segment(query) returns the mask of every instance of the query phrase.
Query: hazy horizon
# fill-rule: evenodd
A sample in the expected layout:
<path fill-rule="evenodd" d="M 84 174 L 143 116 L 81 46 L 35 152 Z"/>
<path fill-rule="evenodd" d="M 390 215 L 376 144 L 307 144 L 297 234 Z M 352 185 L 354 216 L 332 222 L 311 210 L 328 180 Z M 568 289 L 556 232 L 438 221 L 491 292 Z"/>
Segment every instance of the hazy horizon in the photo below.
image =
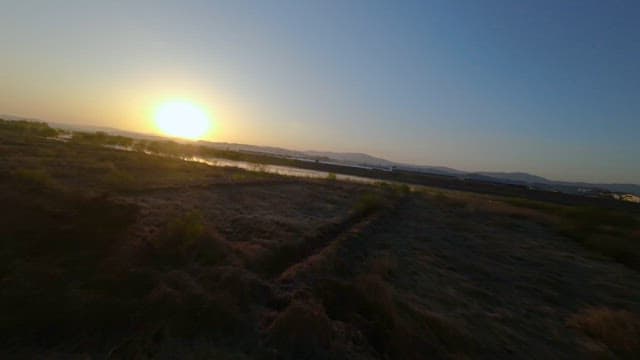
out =
<path fill-rule="evenodd" d="M 554 180 L 640 184 L 640 169 L 635 158 L 640 152 L 640 68 L 639 5 L 633 1 L 556 3 L 551 1 L 509 2 L 505 1 L 469 2 L 430 1 L 387 4 L 380 2 L 278 2 L 138 1 L 116 4 L 88 1 L 67 1 L 62 5 L 42 0 L 4 4 L 0 19 L 1 70 L 0 113 L 64 123 L 111 127 L 124 130 L 159 134 L 153 115 L 157 107 L 169 100 L 180 99 L 199 105 L 213 121 L 213 128 L 203 140 L 281 147 L 290 149 L 364 153 L 394 161 L 421 165 L 444 166 L 467 171 L 527 172 Z"/>
<path fill-rule="evenodd" d="M 508 174 L 526 174 L 540 177 L 540 175 L 524 171 L 509 171 L 478 169 L 471 169 L 453 168 L 447 165 L 435 164 L 423 164 L 398 161 L 387 158 L 383 155 L 372 154 L 354 151 L 355 152 L 341 152 L 328 149 L 292 148 L 269 144 L 259 144 L 239 143 L 220 141 L 214 141 L 210 139 L 201 139 L 201 140 L 219 144 L 242 145 L 246 145 L 265 148 L 276 148 L 284 150 L 302 152 L 315 152 L 328 154 L 332 153 L 337 154 L 350 154 L 371 156 L 378 159 L 392 162 L 408 166 L 443 168 L 447 168 L 452 170 L 465 172 L 470 174 L 475 173 L 491 173 L 507 175 Z M 116 130 L 116 133 L 121 132 L 125 134 L 129 132 L 145 136 L 149 135 L 154 136 L 163 137 L 170 140 L 183 141 L 200 141 L 198 140 L 181 139 L 178 137 L 172 137 L 166 134 L 160 134 L 148 132 L 138 132 L 107 126 L 91 124 L 72 124 L 61 122 L 46 121 L 46 119 L 32 118 L 25 117 L 13 114 L 0 114 L 0 119 L 4 116 L 14 120 L 39 121 L 45 122 L 55 128 L 56 126 L 73 127 L 90 131 L 94 129 Z M 580 183 L 584 183 L 596 185 L 600 184 L 625 185 L 640 186 L 640 183 L 605 182 L 587 181 L 572 179 L 564 179 L 548 178 L 542 177 L 547 180 L 557 182 Z"/>

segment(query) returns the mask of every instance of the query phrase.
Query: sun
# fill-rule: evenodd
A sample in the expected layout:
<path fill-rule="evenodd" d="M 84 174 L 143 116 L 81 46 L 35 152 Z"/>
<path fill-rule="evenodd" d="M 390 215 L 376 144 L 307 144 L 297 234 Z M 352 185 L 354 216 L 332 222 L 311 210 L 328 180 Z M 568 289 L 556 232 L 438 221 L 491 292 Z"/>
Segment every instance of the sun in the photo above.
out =
<path fill-rule="evenodd" d="M 211 129 L 211 122 L 203 109 L 187 101 L 172 101 L 161 104 L 157 109 L 154 117 L 156 125 L 162 133 L 172 136 L 195 140 L 203 137 Z"/>

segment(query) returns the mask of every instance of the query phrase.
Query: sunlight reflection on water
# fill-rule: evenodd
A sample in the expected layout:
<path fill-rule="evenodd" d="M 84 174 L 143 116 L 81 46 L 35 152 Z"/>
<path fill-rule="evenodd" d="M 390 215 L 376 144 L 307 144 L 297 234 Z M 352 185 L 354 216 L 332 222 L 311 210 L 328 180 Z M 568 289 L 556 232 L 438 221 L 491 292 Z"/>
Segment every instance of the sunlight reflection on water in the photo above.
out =
<path fill-rule="evenodd" d="M 246 170 L 263 172 L 295 177 L 310 178 L 328 178 L 330 173 L 325 171 L 314 170 L 278 165 L 263 164 L 213 157 L 207 158 L 191 156 L 192 157 L 177 157 L 181 160 L 206 164 L 210 166 L 223 167 L 234 167 Z M 336 180 L 350 181 L 354 182 L 371 184 L 381 181 L 377 179 L 335 173 Z M 138 151 L 132 147 L 117 145 L 102 145 L 105 147 L 125 151 Z M 158 154 L 143 150 L 143 153 L 171 157 L 175 157 L 170 155 Z"/>
<path fill-rule="evenodd" d="M 261 164 L 220 158 L 185 157 L 183 156 L 182 160 L 203 163 L 211 166 L 228 167 L 234 167 L 252 171 L 258 171 L 283 175 L 308 178 L 326 178 L 329 176 L 329 172 L 307 169 L 278 165 Z M 336 179 L 364 183 L 374 183 L 380 181 L 375 179 L 349 175 L 340 174 L 336 174 Z"/>

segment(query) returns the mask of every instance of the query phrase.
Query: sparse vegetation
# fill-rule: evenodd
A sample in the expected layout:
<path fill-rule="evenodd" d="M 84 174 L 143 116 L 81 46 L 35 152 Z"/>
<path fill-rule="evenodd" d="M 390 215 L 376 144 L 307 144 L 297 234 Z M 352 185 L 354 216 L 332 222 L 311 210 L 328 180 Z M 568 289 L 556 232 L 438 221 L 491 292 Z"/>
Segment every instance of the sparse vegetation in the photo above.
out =
<path fill-rule="evenodd" d="M 580 331 L 594 339 L 603 343 L 619 356 L 626 359 L 634 359 L 640 357 L 640 316 L 625 310 L 615 310 L 604 307 L 595 308 L 591 307 L 585 309 L 578 313 L 573 315 L 568 319 L 567 324 L 570 327 Z"/>
<path fill-rule="evenodd" d="M 355 205 L 353 209 L 353 213 L 359 216 L 365 216 L 371 214 L 385 206 L 386 201 L 380 193 L 374 192 L 368 192 L 363 194 Z"/>
<path fill-rule="evenodd" d="M 372 259 L 369 264 L 371 273 L 379 276 L 386 279 L 392 275 L 394 270 L 397 266 L 397 259 L 393 256 L 387 252 Z"/>
<path fill-rule="evenodd" d="M 42 122 L 20 120 L 18 121 L 12 121 L 0 119 L 0 131 L 26 136 L 53 137 L 58 135 L 59 131 L 48 126 L 46 123 Z"/>
<path fill-rule="evenodd" d="M 75 142 L 92 144 L 97 145 L 101 145 L 120 146 L 126 148 L 133 146 L 135 142 L 133 139 L 127 137 L 115 135 L 111 135 L 104 132 L 99 131 L 94 133 L 78 132 L 73 132 L 71 140 Z"/>
<path fill-rule="evenodd" d="M 168 267 L 183 266 L 189 264 L 201 264 L 214 265 L 220 263 L 227 251 L 223 243 L 218 239 L 207 233 L 206 226 L 200 213 L 196 211 L 192 211 L 184 215 L 173 216 L 173 219 L 169 221 L 166 227 L 152 245 L 153 249 L 151 257 L 159 267 Z"/>
<path fill-rule="evenodd" d="M 51 189 L 57 186 L 56 182 L 52 177 L 46 170 L 42 169 L 16 169 L 12 174 L 20 186 L 24 186 L 30 189 L 38 191 L 43 190 Z"/>
<path fill-rule="evenodd" d="M 0 308 L 0 358 L 89 356 L 93 358 L 195 358 L 266 359 L 329 358 L 359 359 L 486 358 L 544 354 L 579 357 L 585 353 L 585 339 L 590 339 L 620 358 L 637 358 L 639 293 L 635 285 L 640 279 L 634 264 L 639 236 L 637 212 L 473 194 L 442 189 L 412 190 L 408 186 L 390 182 L 368 185 L 338 181 L 296 179 L 183 161 L 178 158 L 203 155 L 198 145 L 134 140 L 133 145 L 107 134 L 77 135 L 69 142 L 53 140 L 45 125 L 11 124 L 0 123 Z M 579 244 L 624 263 L 626 268 L 585 250 Z M 107 144 L 137 148 L 146 152 L 125 151 L 103 146 Z M 230 152 L 226 155 L 243 160 L 254 155 Z M 582 303 L 595 305 L 568 318 Z M 493 226 L 499 223 L 518 225 L 509 227 Z M 576 342 L 577 331 L 586 335 Z"/>
<path fill-rule="evenodd" d="M 276 317 L 268 329 L 268 342 L 274 346 L 278 351 L 279 357 L 287 359 L 314 358 L 327 358 L 329 351 L 332 338 L 332 330 L 330 321 L 321 305 L 311 302 L 305 302 L 297 300 L 294 301 Z"/>
<path fill-rule="evenodd" d="M 519 213 L 525 218 L 534 218 L 553 227 L 557 232 L 577 241 L 589 249 L 611 258 L 625 265 L 640 270 L 640 243 L 636 235 L 640 226 L 638 215 L 594 207 L 576 206 L 560 206 L 520 199 L 506 199 L 506 203 L 516 206 L 516 211 L 511 210 L 510 213 Z M 518 212 L 518 207 L 533 210 L 525 213 Z"/>

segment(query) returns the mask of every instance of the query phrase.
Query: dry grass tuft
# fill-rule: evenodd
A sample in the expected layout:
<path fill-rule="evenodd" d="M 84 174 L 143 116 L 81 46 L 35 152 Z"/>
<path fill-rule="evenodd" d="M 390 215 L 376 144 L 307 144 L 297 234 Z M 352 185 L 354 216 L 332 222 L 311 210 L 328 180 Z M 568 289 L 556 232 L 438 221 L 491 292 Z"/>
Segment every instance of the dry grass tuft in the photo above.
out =
<path fill-rule="evenodd" d="M 208 232 L 207 227 L 200 212 L 196 211 L 192 211 L 181 216 L 176 216 L 173 220 L 169 222 L 164 230 L 153 244 L 152 259 L 156 262 L 158 266 L 170 267 L 181 266 L 196 263 L 214 265 L 219 263 L 228 256 L 229 250 L 225 243 Z"/>
<path fill-rule="evenodd" d="M 40 168 L 38 169 L 19 169 L 13 172 L 12 174 L 16 181 L 18 185 L 23 187 L 29 190 L 42 191 L 50 189 L 54 189 L 58 187 L 58 185 L 53 177 L 44 169 Z"/>
<path fill-rule="evenodd" d="M 394 270 L 397 268 L 397 261 L 395 257 L 389 253 L 386 252 L 372 259 L 369 264 L 370 269 L 370 273 L 378 275 L 386 279 L 393 275 Z"/>
<path fill-rule="evenodd" d="M 295 301 L 276 317 L 268 329 L 268 343 L 277 349 L 282 357 L 289 359 L 311 358 L 324 357 L 320 354 L 326 353 L 329 349 L 332 337 L 331 323 L 322 306 L 312 302 Z"/>
<path fill-rule="evenodd" d="M 615 353 L 625 358 L 638 358 L 640 355 L 640 317 L 634 313 L 624 310 L 615 310 L 604 307 L 591 307 L 585 309 L 578 313 L 571 316 L 567 322 L 567 326 L 578 330 L 608 346 Z"/>
<path fill-rule="evenodd" d="M 354 206 L 353 211 L 354 216 L 366 216 L 371 214 L 381 209 L 385 206 L 385 199 L 379 194 L 375 192 L 370 192 L 364 194 L 358 201 Z"/>

